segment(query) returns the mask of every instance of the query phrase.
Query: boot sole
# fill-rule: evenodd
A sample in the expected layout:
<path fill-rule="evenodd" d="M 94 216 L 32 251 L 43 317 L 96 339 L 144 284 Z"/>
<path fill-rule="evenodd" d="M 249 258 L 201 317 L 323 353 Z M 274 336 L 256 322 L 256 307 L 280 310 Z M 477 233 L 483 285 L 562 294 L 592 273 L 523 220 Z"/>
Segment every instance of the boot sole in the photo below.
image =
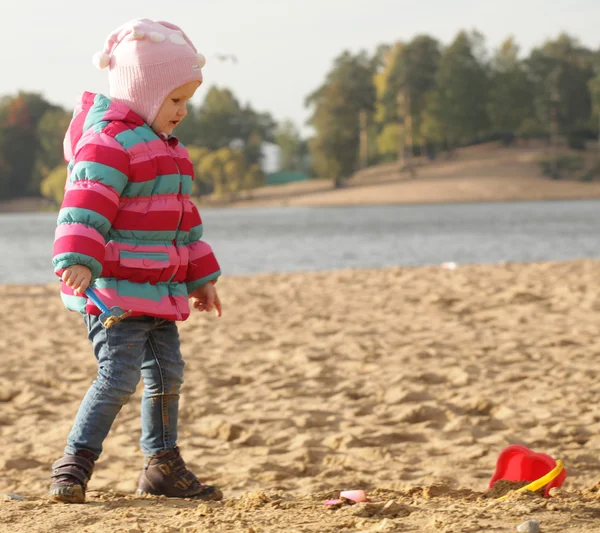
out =
<path fill-rule="evenodd" d="M 85 493 L 83 489 L 80 485 L 69 485 L 53 484 L 50 488 L 48 494 L 50 499 L 57 502 L 79 504 L 85 503 Z"/>
<path fill-rule="evenodd" d="M 184 496 L 166 496 L 169 497 L 174 497 L 184 499 L 190 499 L 206 501 L 219 501 L 223 499 L 223 495 L 220 489 L 216 488 L 208 492 L 202 493 L 196 495 Z M 136 495 L 141 496 L 165 496 L 164 494 L 156 493 L 150 491 L 146 491 L 141 489 L 137 489 Z"/>

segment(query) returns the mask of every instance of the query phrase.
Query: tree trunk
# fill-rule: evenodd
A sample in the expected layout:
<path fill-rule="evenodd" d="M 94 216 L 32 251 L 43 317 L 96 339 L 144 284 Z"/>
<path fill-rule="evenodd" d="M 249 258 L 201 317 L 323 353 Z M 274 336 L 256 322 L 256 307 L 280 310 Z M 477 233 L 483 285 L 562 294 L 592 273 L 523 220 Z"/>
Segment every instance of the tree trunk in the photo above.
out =
<path fill-rule="evenodd" d="M 334 180 L 334 189 L 338 189 L 343 188 L 345 181 L 346 180 L 342 177 L 336 177 Z"/>
<path fill-rule="evenodd" d="M 368 148 L 367 125 L 367 115 L 366 110 L 363 109 L 359 111 L 360 131 L 360 169 L 365 169 L 368 165 Z"/>
<path fill-rule="evenodd" d="M 405 114 L 404 118 L 406 137 L 407 143 L 406 156 L 406 162 L 407 166 L 412 167 L 413 147 L 413 129 L 411 109 L 411 101 L 409 92 L 406 89 L 404 98 L 405 100 Z"/>
<path fill-rule="evenodd" d="M 397 160 L 398 170 L 400 171 L 404 168 L 405 162 L 405 122 L 400 122 L 400 118 L 404 116 L 404 95 L 402 91 L 400 91 L 397 96 L 398 129 L 399 127 L 398 147 Z"/>

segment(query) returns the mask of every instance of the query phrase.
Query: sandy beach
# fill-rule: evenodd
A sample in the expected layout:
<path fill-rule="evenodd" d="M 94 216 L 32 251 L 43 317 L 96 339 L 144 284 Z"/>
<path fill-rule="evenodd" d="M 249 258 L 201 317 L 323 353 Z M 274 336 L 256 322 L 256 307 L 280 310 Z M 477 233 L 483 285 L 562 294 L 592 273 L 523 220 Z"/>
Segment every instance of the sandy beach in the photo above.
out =
<path fill-rule="evenodd" d="M 409 268 L 227 277 L 220 282 L 225 316 L 194 315 L 180 327 L 187 366 L 181 406 L 180 444 L 184 458 L 201 479 L 222 486 L 225 501 L 212 504 L 133 496 L 143 459 L 138 448 L 140 388 L 117 418 L 89 487 L 88 505 L 72 506 L 49 503 L 45 497 L 50 464 L 60 454 L 80 400 L 95 376 L 95 363 L 81 317 L 62 309 L 57 286 L 0 286 L 2 372 L 0 379 L 0 532 L 174 533 L 227 532 L 446 532 L 512 531 L 525 520 L 538 519 L 542 532 L 600 532 L 600 387 L 597 360 L 600 350 L 600 310 L 596 286 L 600 262 L 578 261 L 561 263 Z M 563 461 L 569 474 L 564 485 L 549 498 L 529 493 L 498 501 L 487 488 L 500 451 L 510 444 L 522 444 Z M 326 510 L 324 501 L 347 489 L 365 489 L 372 502 Z M 8 500 L 7 493 L 22 496 L 25 500 Z"/>

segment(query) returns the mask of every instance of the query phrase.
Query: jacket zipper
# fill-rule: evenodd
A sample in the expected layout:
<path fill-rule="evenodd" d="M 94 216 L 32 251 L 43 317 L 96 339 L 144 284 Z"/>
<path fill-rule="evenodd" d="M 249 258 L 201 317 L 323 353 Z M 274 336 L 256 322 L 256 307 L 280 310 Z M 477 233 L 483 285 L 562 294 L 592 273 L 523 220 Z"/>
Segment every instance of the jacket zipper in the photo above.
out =
<path fill-rule="evenodd" d="M 180 199 L 182 189 L 181 176 L 181 172 L 179 167 L 176 161 L 171 147 L 169 146 L 168 141 L 165 141 L 168 150 L 175 162 L 177 169 L 179 178 L 178 195 L 178 199 Z M 182 207 L 177 224 L 175 237 L 172 241 L 175 251 L 180 260 L 181 259 L 178 251 L 177 238 L 179 231 L 180 224 L 183 217 L 183 209 Z M 169 294 L 170 299 L 178 314 L 178 318 L 181 318 L 181 314 L 179 310 L 176 302 L 174 298 Z M 179 267 L 174 271 L 174 272 L 169 279 L 169 283 L 173 280 Z"/>

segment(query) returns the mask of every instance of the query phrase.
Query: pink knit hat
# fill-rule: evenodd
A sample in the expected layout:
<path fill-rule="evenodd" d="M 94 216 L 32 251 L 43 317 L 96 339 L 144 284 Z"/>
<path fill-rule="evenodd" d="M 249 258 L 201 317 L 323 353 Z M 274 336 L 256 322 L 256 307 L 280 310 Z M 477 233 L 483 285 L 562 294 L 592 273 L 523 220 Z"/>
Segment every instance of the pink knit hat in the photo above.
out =
<path fill-rule="evenodd" d="M 166 97 L 175 89 L 193 80 L 201 82 L 203 78 L 201 70 L 205 63 L 205 57 L 199 53 L 184 32 L 176 25 L 162 21 L 155 21 L 143 18 L 130 21 L 115 30 L 106 40 L 104 50 L 94 55 L 94 63 L 99 69 L 109 68 L 109 93 L 112 100 L 124 104 L 151 125 Z"/>

